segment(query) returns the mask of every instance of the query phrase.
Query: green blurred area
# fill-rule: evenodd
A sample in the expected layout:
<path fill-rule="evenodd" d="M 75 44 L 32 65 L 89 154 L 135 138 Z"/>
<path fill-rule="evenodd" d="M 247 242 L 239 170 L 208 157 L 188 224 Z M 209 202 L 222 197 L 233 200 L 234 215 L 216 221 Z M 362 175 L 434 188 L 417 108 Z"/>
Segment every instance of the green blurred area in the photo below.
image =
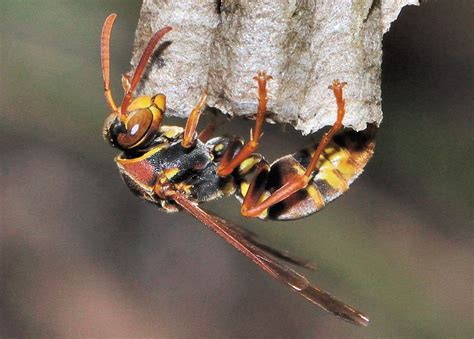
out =
<path fill-rule="evenodd" d="M 112 90 L 117 98 L 121 92 L 120 74 L 128 70 L 140 3 L 127 1 L 38 2 L 4 1 L 0 3 L 0 121 L 2 205 L 0 243 L 1 259 L 0 282 L 0 337 L 77 336 L 95 337 L 252 338 L 354 338 L 406 337 L 417 338 L 468 338 L 474 336 L 473 321 L 472 145 L 473 69 L 473 6 L 471 1 L 433 1 L 405 9 L 384 39 L 383 90 L 384 121 L 379 131 L 375 156 L 349 192 L 316 215 L 301 220 L 282 223 L 264 222 L 240 218 L 238 202 L 227 198 L 205 207 L 253 230 L 267 243 L 313 260 L 318 263 L 318 271 L 307 274 L 314 282 L 368 313 L 372 323 L 368 328 L 357 328 L 319 310 L 264 275 L 247 260 L 185 214 L 167 215 L 133 197 L 121 181 L 112 158 L 117 153 L 102 140 L 101 127 L 108 110 L 104 102 L 99 55 L 99 38 L 102 22 L 111 11 L 119 14 L 112 36 L 111 57 Z M 266 126 L 262 152 L 276 158 L 310 141 L 291 130 L 285 135 L 278 126 Z M 233 121 L 223 129 L 248 136 L 249 122 Z"/>

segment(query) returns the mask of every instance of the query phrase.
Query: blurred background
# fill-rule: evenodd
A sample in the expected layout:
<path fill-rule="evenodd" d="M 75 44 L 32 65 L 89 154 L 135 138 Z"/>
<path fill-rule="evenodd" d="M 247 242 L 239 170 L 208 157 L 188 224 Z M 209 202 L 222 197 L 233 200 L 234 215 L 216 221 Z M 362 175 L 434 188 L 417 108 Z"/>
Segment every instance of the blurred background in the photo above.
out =
<path fill-rule="evenodd" d="M 473 74 L 474 46 L 472 38 L 474 10 L 472 1 L 432 1 L 404 9 L 384 40 L 383 83 L 384 120 L 379 132 L 375 156 L 350 191 L 317 214 L 301 220 L 283 223 L 248 220 L 239 216 L 239 204 L 233 197 L 208 204 L 204 207 L 256 232 L 262 241 L 315 261 L 319 270 L 305 273 L 314 282 L 369 314 L 372 323 L 368 328 L 358 328 L 321 311 L 263 273 L 256 266 L 186 214 L 167 215 L 134 197 L 122 182 L 113 161 L 116 151 L 103 142 L 100 129 L 108 111 L 104 101 L 99 56 L 99 35 L 104 18 L 113 11 L 119 14 L 112 36 L 111 59 L 112 88 L 116 98 L 121 93 L 120 74 L 128 70 L 141 1 L 2 1 L 0 5 L 0 147 L 1 151 L 0 304 L 0 337 L 67 337 L 266 338 L 375 338 L 386 337 L 465 338 L 473 336 L 473 291 L 472 172 Z M 266 125 L 263 152 L 272 160 L 312 141 L 289 128 Z M 251 122 L 233 121 L 222 129 L 247 135 Z"/>

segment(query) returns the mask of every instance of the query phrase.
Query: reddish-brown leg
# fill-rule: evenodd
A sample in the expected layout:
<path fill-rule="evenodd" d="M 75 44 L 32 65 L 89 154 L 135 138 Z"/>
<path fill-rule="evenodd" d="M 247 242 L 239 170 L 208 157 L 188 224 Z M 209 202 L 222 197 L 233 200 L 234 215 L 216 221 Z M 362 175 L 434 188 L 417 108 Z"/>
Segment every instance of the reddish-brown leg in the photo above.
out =
<path fill-rule="evenodd" d="M 305 188 L 312 179 L 312 174 L 317 168 L 318 161 L 321 154 L 331 140 L 334 135 L 342 126 L 342 122 L 345 112 L 345 102 L 342 91 L 346 83 L 335 80 L 329 88 L 332 89 L 335 97 L 338 109 L 336 121 L 328 132 L 324 134 L 313 155 L 311 161 L 303 175 L 295 175 L 293 179 L 285 184 L 274 192 L 265 200 L 259 203 L 254 203 L 259 200 L 260 190 L 255 190 L 253 180 L 244 199 L 241 209 L 241 214 L 250 217 L 257 217 L 270 207 L 282 201 L 301 189 Z"/>
<path fill-rule="evenodd" d="M 256 150 L 261 135 L 261 131 L 265 116 L 267 104 L 267 92 L 266 85 L 267 81 L 272 79 L 272 77 L 268 75 L 264 71 L 260 71 L 254 78 L 258 83 L 259 104 L 256 119 L 255 127 L 251 133 L 250 139 L 234 157 L 229 156 L 224 153 L 221 161 L 217 169 L 217 174 L 222 177 L 230 175 L 237 166 L 238 166 Z"/>
<path fill-rule="evenodd" d="M 196 105 L 191 112 L 187 120 L 185 128 L 182 142 L 182 146 L 186 148 L 193 146 L 197 138 L 196 131 L 200 115 L 204 106 L 206 102 L 207 96 L 207 91 L 205 91 Z"/>
<path fill-rule="evenodd" d="M 204 129 L 198 134 L 198 139 L 203 142 L 205 143 L 206 142 L 211 138 L 215 131 L 217 125 L 216 124 L 215 120 L 213 119 L 212 121 L 208 123 Z"/>
<path fill-rule="evenodd" d="M 211 111 L 212 115 L 211 119 L 206 126 L 199 134 L 198 136 L 199 140 L 205 143 L 206 142 L 213 136 L 216 129 L 217 128 L 222 124 L 222 121 L 218 122 L 217 113 L 218 115 L 217 111 Z"/>

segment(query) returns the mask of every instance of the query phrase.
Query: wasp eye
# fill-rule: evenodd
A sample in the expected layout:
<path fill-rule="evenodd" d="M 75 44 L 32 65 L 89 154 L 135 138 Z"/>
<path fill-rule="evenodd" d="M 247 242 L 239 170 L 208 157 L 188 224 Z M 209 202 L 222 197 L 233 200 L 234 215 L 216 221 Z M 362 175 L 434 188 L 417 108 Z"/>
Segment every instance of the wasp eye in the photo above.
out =
<path fill-rule="evenodd" d="M 130 113 L 126 121 L 126 126 L 127 132 L 118 135 L 117 140 L 120 145 L 125 148 L 129 148 L 134 146 L 138 144 L 146 135 L 152 123 L 153 119 L 153 115 L 149 109 L 143 108 Z"/>

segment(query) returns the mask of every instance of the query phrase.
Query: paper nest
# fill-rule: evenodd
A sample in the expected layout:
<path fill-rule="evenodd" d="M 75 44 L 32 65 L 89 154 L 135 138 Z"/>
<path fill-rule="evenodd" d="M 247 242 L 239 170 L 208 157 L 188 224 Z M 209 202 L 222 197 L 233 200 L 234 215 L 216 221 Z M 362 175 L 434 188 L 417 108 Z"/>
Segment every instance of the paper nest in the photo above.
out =
<path fill-rule="evenodd" d="M 369 123 L 380 124 L 382 119 L 381 100 L 381 68 L 383 35 L 405 5 L 418 5 L 418 0 L 348 0 L 328 1 L 264 0 L 224 0 L 220 1 L 198 0 L 167 1 L 163 0 L 145 0 L 142 6 L 136 37 L 132 66 L 134 67 L 151 35 L 163 26 L 172 26 L 174 30 L 165 36 L 164 43 L 154 57 L 138 92 L 150 95 L 163 92 L 167 97 L 167 114 L 184 117 L 188 115 L 205 89 L 209 91 L 208 106 L 217 108 L 224 113 L 233 116 L 255 116 L 257 104 L 257 86 L 253 78 L 258 70 L 264 70 L 274 78 L 268 85 L 268 115 L 271 120 L 281 123 L 290 123 L 304 134 L 312 133 L 334 122 L 336 114 L 336 105 L 332 92 L 327 88 L 335 78 L 345 82 L 346 114 L 343 124 L 361 131 Z"/>

